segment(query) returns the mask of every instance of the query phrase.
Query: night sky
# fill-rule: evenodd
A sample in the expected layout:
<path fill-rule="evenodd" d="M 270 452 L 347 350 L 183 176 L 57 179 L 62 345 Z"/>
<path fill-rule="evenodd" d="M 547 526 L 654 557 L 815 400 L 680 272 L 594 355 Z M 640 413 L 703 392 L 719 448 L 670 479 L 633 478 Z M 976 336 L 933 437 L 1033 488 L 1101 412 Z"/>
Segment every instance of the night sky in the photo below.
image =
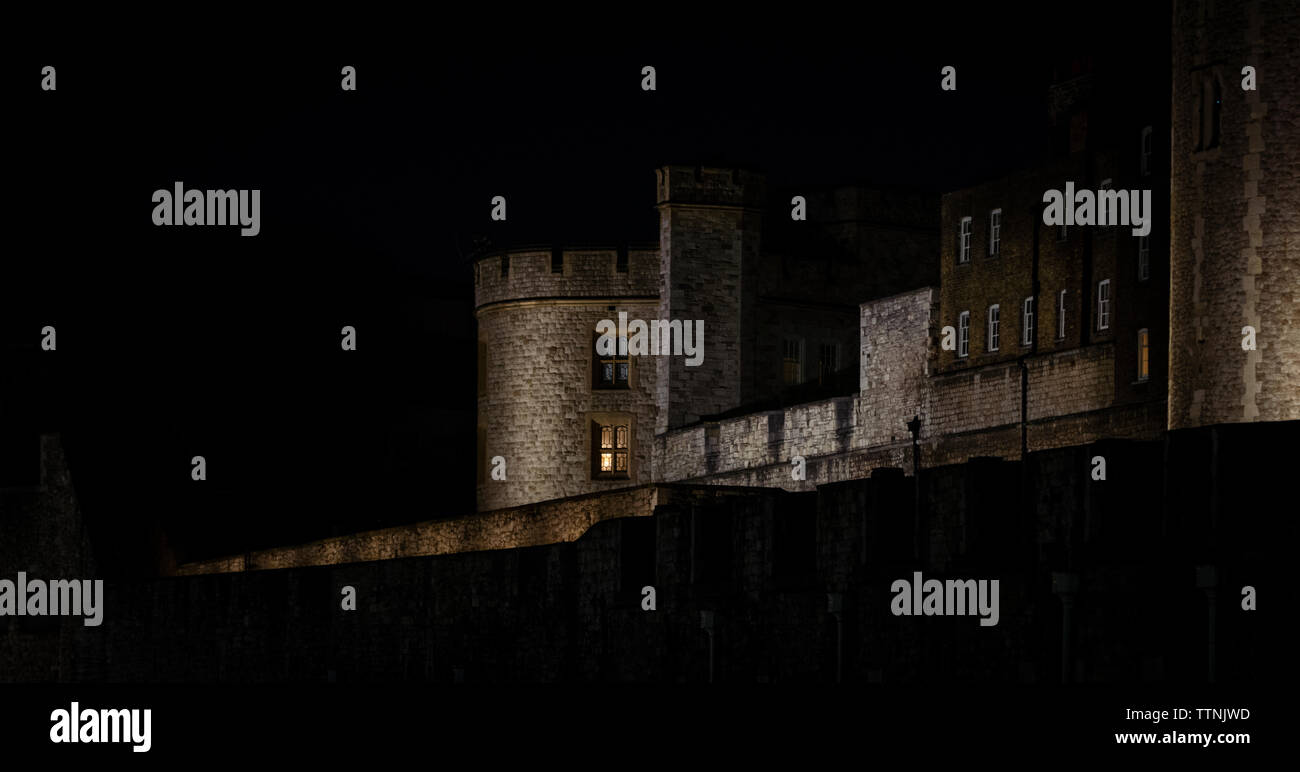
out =
<path fill-rule="evenodd" d="M 495 244 L 645 242 L 657 238 L 652 170 L 663 163 L 743 165 L 767 171 L 772 187 L 860 182 L 945 192 L 1033 163 L 1046 153 L 1046 87 L 1059 65 L 1084 52 L 1122 66 L 1128 50 L 1169 43 L 1166 7 L 1141 8 L 1089 4 L 1068 14 L 926 11 L 908 19 L 814 14 L 778 26 L 702 25 L 659 18 L 660 30 L 589 19 L 586 27 L 443 28 L 421 45 L 343 44 L 290 54 L 276 45 L 175 48 L 167 57 L 148 47 L 81 48 L 56 38 L 9 53 L 3 79 L 11 154 L 5 204 L 12 241 L 0 258 L 0 456 L 9 480 L 24 478 L 37 431 L 63 432 L 78 494 L 105 574 L 154 571 L 159 532 L 181 561 L 389 525 L 468 514 L 474 510 L 475 353 L 470 253 L 480 238 Z M 261 188 L 262 234 L 241 239 L 236 228 L 154 227 L 150 194 L 179 180 L 194 188 Z M 58 67 L 58 92 L 39 91 L 39 71 L 47 63 Z M 939 91 L 939 69 L 958 67 L 958 91 Z M 488 219 L 494 195 L 508 197 L 507 224 Z M 58 351 L 39 351 L 40 328 L 57 326 Z M 358 328 L 358 352 L 340 351 L 341 326 Z M 340 91 L 341 66 L 358 67 L 358 91 Z M 207 457 L 208 481 L 190 481 L 191 456 Z M 657 92 L 640 91 L 641 66 L 657 67 Z"/>

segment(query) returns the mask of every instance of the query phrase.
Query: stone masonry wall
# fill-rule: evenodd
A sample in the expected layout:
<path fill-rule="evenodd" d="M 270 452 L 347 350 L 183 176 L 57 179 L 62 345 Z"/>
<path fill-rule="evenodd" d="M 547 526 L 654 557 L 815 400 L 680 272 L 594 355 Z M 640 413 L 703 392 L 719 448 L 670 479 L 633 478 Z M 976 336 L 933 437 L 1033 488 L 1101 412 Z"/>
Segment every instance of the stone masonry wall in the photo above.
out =
<path fill-rule="evenodd" d="M 1293 441 L 1297 425 L 1250 426 L 1251 432 L 1188 433 L 1151 443 L 1106 442 L 1035 453 L 1021 463 L 989 459 L 925 470 L 919 481 L 893 468 L 803 494 L 704 486 L 659 486 L 642 492 L 645 517 L 619 517 L 630 493 L 592 495 L 585 505 L 604 514 L 575 540 L 543 546 L 369 560 L 322 566 L 284 560 L 290 568 L 105 583 L 104 625 L 44 629 L 36 618 L 0 618 L 0 682 L 497 682 L 893 682 L 978 681 L 1002 684 L 1061 681 L 1062 599 L 1051 591 L 1053 572 L 1070 572 L 1078 582 L 1067 672 L 1072 682 L 1205 681 L 1206 596 L 1195 588 L 1195 565 L 1215 565 L 1223 588 L 1274 585 L 1284 568 L 1265 558 L 1266 535 L 1279 533 L 1268 503 L 1283 492 L 1287 459 L 1258 459 L 1250 448 Z M 890 584 L 919 570 L 928 578 L 991 578 L 1000 580 L 999 623 L 985 628 L 972 617 L 893 616 Z M 1215 643 L 1222 683 L 1259 683 L 1277 676 L 1262 656 L 1265 630 L 1250 614 L 1232 613 L 1234 592 L 1221 591 Z M 1100 452 L 1111 461 L 1107 482 L 1091 481 L 1089 457 Z M 42 662 L 13 656 L 21 640 L 49 653 Z M 1213 520 L 1219 502 L 1242 506 L 1236 517 Z M 656 587 L 656 610 L 643 611 L 641 587 Z M 356 610 L 340 609 L 340 589 L 355 588 Z M 1020 486 L 1022 463 L 1030 465 L 1027 487 Z"/>
<path fill-rule="evenodd" d="M 930 359 L 932 353 L 934 316 L 937 311 L 938 291 L 932 287 L 862 304 L 860 312 L 860 388 L 857 406 L 858 431 L 854 439 L 854 447 L 867 447 L 899 441 L 909 437 L 905 422 L 925 411 Z"/>
<path fill-rule="evenodd" d="M 336 537 L 307 544 L 282 547 L 214 560 L 184 564 L 177 568 L 177 575 L 189 575 L 350 563 L 429 555 L 439 555 L 534 546 L 574 541 L 596 523 L 612 518 L 650 515 L 659 503 L 666 503 L 672 498 L 658 486 L 648 485 L 628 489 L 534 504 L 446 520 L 433 521 Z"/>
<path fill-rule="evenodd" d="M 1170 317 L 1169 427 L 1176 428 L 1238 422 L 1290 420 L 1300 417 L 1300 262 L 1300 107 L 1300 7 L 1287 0 L 1258 0 L 1236 3 L 1175 3 L 1173 34 L 1172 215 Z M 1220 98 L 1218 130 L 1203 128 L 1212 121 L 1213 100 L 1203 96 L 1217 86 Z M 1256 69 L 1257 91 L 1243 90 L 1241 69 L 1248 64 Z M 1257 351 L 1244 351 L 1241 345 L 1245 325 L 1255 327 Z"/>
<path fill-rule="evenodd" d="M 484 511 L 649 482 L 651 478 L 651 452 L 654 427 L 656 368 L 652 357 L 630 357 L 630 389 L 599 389 L 593 383 L 595 328 L 603 318 L 618 323 L 618 312 L 626 312 L 629 319 L 654 319 L 658 309 L 655 303 L 632 303 L 610 299 L 582 304 L 575 301 L 542 301 L 533 305 L 500 305 L 481 309 L 478 315 L 481 366 L 487 389 L 478 399 L 479 458 L 478 509 Z M 593 480 L 590 423 L 611 418 L 626 417 L 631 425 L 629 479 Z M 498 455 L 506 460 L 506 480 L 491 477 L 491 459 Z"/>
<path fill-rule="evenodd" d="M 1114 365 L 1114 348 L 1111 343 L 1033 358 L 1029 366 L 1030 387 L 1028 397 L 1028 417 L 1030 421 L 1051 417 L 1095 411 L 1108 407 L 1114 402 L 1115 390 Z"/>
<path fill-rule="evenodd" d="M 659 319 L 704 321 L 704 360 L 696 366 L 687 366 L 683 356 L 658 357 L 657 433 L 695 421 L 701 416 L 720 413 L 741 405 L 746 363 L 745 346 L 753 344 L 741 332 L 752 328 L 743 317 L 753 313 L 754 279 L 743 274 L 756 266 L 760 251 L 763 193 L 763 176 L 740 170 L 668 166 L 657 171 L 661 264 L 659 290 Z"/>
<path fill-rule="evenodd" d="M 34 452 L 39 452 L 40 462 L 39 482 L 35 487 L 0 488 L 0 577 L 13 581 L 18 572 L 25 572 L 30 579 L 94 579 L 97 569 L 90 538 L 83 520 L 66 460 L 61 437 L 56 434 L 41 434 Z M 40 679 L 73 679 L 81 671 L 74 651 L 51 644 L 51 640 L 75 634 L 82 625 L 81 618 L 66 616 L 33 618 L 29 624 L 17 625 L 12 617 L 0 617 L 0 680 L 8 680 L 5 671 L 38 674 Z"/>
<path fill-rule="evenodd" d="M 652 440 L 654 429 L 656 364 L 648 358 L 631 358 L 629 389 L 597 389 L 593 383 L 595 328 L 602 319 L 618 322 L 618 312 L 626 312 L 629 319 L 658 319 L 658 250 L 629 249 L 627 271 L 618 271 L 618 249 L 563 249 L 561 272 L 554 272 L 551 249 L 514 251 L 482 258 L 475 263 L 476 316 L 478 323 L 479 360 L 477 509 L 483 511 L 650 482 Z M 595 480 L 592 474 L 591 421 L 629 416 L 632 429 L 629 479 Z M 506 480 L 492 479 L 492 457 L 505 458 Z M 506 276 L 501 275 L 502 260 L 509 262 Z"/>
<path fill-rule="evenodd" d="M 1021 377 L 1019 365 L 1013 362 L 930 376 L 935 291 L 929 288 L 862 305 L 862 387 L 858 395 L 809 403 L 689 427 L 655 436 L 655 481 L 682 481 L 779 487 L 794 491 L 860 477 L 881 466 L 910 467 L 910 434 L 905 423 L 919 413 L 923 465 L 958 463 L 975 456 L 1020 457 Z M 1034 450 L 1056 447 L 1103 436 L 1150 438 L 1164 429 L 1159 401 L 1116 405 L 1114 383 L 1114 343 L 1104 343 L 1071 350 L 1044 353 L 1029 360 L 1028 445 Z M 807 479 L 800 481 L 791 477 L 791 457 L 805 456 Z"/>
<path fill-rule="evenodd" d="M 548 249 L 527 249 L 503 252 L 482 257 L 475 262 L 475 307 L 479 308 L 494 303 L 533 298 L 571 297 L 618 298 L 656 298 L 658 294 L 659 255 L 657 249 L 630 249 L 627 254 L 628 270 L 622 273 L 617 270 L 617 249 L 563 249 L 563 273 L 552 272 L 552 252 Z M 501 274 L 501 260 L 509 263 L 506 277 Z"/>

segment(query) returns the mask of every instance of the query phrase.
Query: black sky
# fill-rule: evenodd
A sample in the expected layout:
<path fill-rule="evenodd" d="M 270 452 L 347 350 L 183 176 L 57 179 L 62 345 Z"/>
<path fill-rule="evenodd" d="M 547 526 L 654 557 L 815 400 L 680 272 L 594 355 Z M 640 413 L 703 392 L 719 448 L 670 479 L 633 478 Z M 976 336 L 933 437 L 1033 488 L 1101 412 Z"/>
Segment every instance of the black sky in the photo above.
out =
<path fill-rule="evenodd" d="M 807 13 L 798 24 L 637 27 L 442 30 L 428 45 L 188 47 L 171 57 L 128 45 L 84 49 L 56 39 L 9 51 L 4 72 L 12 173 L 4 202 L 16 240 L 0 260 L 0 424 L 11 471 L 36 430 L 64 432 L 82 506 L 107 570 L 140 570 L 152 561 L 147 533 L 161 528 L 182 560 L 473 511 L 475 347 L 468 248 L 480 236 L 498 243 L 654 241 L 653 168 L 664 163 L 740 164 L 765 170 L 774 186 L 864 183 L 948 192 L 1029 164 L 1045 153 L 1046 90 L 1055 66 L 1077 52 L 1116 57 L 1169 35 L 1163 4 L 1153 4 L 1138 16 L 1126 6 L 1075 11 L 983 13 L 920 9 L 908 19 Z M 261 188 L 262 235 L 241 239 L 235 230 L 152 226 L 150 194 L 179 180 L 198 188 Z M 38 351 L 39 329 L 50 323 L 58 329 L 58 352 Z M 198 485 L 188 477 L 193 454 L 208 458 L 209 480 Z M 58 66 L 58 92 L 38 90 L 40 67 Z M 489 221 L 494 195 L 508 197 L 508 224 Z M 358 352 L 340 352 L 339 329 L 357 326 Z M 358 67 L 358 92 L 338 88 L 344 63 Z M 939 90 L 939 69 L 958 67 L 958 92 Z M 658 91 L 641 92 L 641 66 L 657 67 Z"/>

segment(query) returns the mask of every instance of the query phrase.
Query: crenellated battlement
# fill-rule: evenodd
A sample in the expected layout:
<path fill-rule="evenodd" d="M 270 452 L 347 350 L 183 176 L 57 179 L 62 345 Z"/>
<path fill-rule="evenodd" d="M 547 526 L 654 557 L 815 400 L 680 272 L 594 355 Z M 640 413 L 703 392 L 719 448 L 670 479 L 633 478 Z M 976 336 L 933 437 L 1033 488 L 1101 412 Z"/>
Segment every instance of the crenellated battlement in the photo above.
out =
<path fill-rule="evenodd" d="M 657 244 L 639 244 L 620 247 L 591 248 L 538 246 L 498 251 L 483 255 L 473 262 L 476 312 L 492 305 L 514 301 L 555 298 L 614 299 L 653 299 L 658 297 L 660 257 Z"/>
<path fill-rule="evenodd" d="M 766 194 L 765 175 L 759 172 L 738 168 L 718 168 L 698 166 L 668 165 L 656 170 L 657 186 L 657 204 L 662 205 L 684 205 L 741 207 L 758 209 L 764 207 Z"/>

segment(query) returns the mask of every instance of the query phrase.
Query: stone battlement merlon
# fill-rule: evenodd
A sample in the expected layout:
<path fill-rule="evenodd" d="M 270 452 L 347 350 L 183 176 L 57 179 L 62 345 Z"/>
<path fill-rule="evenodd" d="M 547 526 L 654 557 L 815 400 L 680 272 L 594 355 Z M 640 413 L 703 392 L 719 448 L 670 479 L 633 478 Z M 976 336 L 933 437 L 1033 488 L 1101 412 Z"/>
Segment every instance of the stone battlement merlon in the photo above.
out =
<path fill-rule="evenodd" d="M 713 206 L 761 209 L 767 204 L 765 177 L 762 173 L 742 168 L 721 168 L 700 166 L 667 165 L 656 170 L 656 201 L 659 206 L 672 205 Z"/>
<path fill-rule="evenodd" d="M 483 255 L 474 261 L 475 311 L 493 304 L 521 300 L 563 298 L 586 299 L 631 299 L 657 298 L 660 257 L 657 245 L 636 244 L 625 247 L 562 247 L 538 246 L 497 251 Z"/>

